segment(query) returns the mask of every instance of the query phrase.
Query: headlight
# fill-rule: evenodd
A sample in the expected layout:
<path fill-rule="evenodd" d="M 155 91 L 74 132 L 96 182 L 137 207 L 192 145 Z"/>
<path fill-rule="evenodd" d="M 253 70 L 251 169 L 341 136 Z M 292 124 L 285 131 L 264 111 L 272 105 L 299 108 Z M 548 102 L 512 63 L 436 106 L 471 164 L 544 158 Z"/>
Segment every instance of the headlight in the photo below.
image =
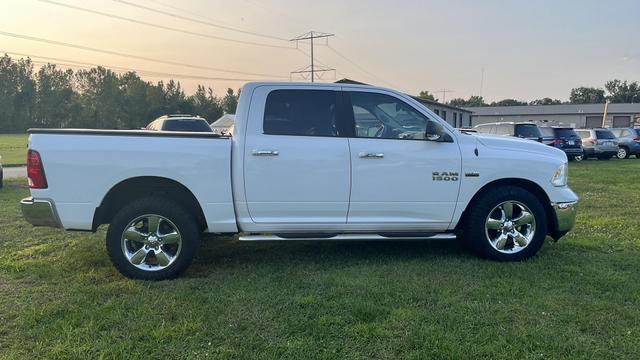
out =
<path fill-rule="evenodd" d="M 568 164 L 564 163 L 556 169 L 551 179 L 551 182 L 553 185 L 558 187 L 567 185 L 568 173 Z"/>

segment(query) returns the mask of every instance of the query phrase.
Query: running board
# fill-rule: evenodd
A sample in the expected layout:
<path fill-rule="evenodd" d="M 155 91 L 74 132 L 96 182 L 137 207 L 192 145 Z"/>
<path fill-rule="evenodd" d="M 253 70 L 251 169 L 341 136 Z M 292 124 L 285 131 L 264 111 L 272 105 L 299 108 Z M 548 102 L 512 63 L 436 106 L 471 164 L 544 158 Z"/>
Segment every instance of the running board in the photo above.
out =
<path fill-rule="evenodd" d="M 283 237 L 276 235 L 247 235 L 238 237 L 240 241 L 298 241 L 333 240 L 340 241 L 361 240 L 365 241 L 376 240 L 450 240 L 456 239 L 456 235 L 451 233 L 444 233 L 440 234 L 436 234 L 432 236 L 384 236 L 377 234 L 343 234 L 326 237 L 317 236 L 311 237 Z M 293 233 L 292 236 L 296 236 Z"/>

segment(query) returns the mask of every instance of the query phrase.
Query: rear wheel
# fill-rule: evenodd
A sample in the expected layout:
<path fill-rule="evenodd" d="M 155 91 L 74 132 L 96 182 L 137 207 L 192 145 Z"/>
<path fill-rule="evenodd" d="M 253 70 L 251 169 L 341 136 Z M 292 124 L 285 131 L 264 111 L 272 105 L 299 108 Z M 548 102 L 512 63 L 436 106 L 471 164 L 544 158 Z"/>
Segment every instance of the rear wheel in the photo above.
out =
<path fill-rule="evenodd" d="M 170 200 L 154 198 L 144 198 L 131 203 L 118 212 L 112 221 L 107 233 L 107 251 L 114 266 L 126 277 L 145 280 L 162 280 L 176 277 L 184 271 L 190 265 L 199 245 L 201 235 L 197 224 L 191 214 L 176 203 Z"/>
<path fill-rule="evenodd" d="M 466 241 L 475 253 L 482 257 L 500 261 L 520 261 L 535 255 L 543 244 L 547 231 L 547 222 L 544 208 L 538 199 L 532 194 L 523 188 L 512 186 L 491 189 L 483 194 L 474 202 L 465 219 L 464 234 Z"/>
<path fill-rule="evenodd" d="M 628 159 L 630 155 L 628 149 L 625 147 L 619 147 L 618 152 L 616 156 L 620 159 Z"/>
<path fill-rule="evenodd" d="M 577 156 L 573 156 L 573 160 L 576 160 L 574 161 L 579 162 L 583 160 L 584 156 L 582 155 L 575 155 Z"/>

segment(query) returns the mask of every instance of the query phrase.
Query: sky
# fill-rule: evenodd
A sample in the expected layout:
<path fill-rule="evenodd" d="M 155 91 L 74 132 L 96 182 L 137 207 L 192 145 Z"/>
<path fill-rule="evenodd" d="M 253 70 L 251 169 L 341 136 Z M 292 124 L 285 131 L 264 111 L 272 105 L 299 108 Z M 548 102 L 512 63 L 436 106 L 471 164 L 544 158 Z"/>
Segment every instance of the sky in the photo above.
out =
<path fill-rule="evenodd" d="M 609 79 L 640 81 L 640 0 L 597 1 L 543 0 L 534 1 L 464 0 L 439 1 L 417 0 L 262 0 L 0 0 L 0 51 L 16 57 L 29 54 L 34 61 L 60 63 L 64 67 L 96 64 L 121 69 L 135 69 L 148 81 L 175 79 L 191 94 L 199 83 L 212 88 L 220 96 L 230 87 L 236 89 L 249 80 L 290 80 L 291 72 L 309 65 L 309 44 L 286 41 L 312 30 L 336 35 L 315 47 L 316 63 L 337 71 L 324 73 L 323 82 L 345 77 L 414 94 L 427 89 L 443 101 L 442 89 L 447 89 L 446 98 L 481 95 L 488 101 L 510 98 L 528 100 L 549 97 L 567 100 L 571 89 L 580 86 L 601 87 Z M 109 54 L 25 39 L 15 36 L 27 36 L 108 51 Z M 147 23 L 141 24 L 67 7 L 59 4 L 79 7 Z M 157 26 L 182 30 L 177 32 Z M 298 75 L 293 80 L 304 81 Z"/>

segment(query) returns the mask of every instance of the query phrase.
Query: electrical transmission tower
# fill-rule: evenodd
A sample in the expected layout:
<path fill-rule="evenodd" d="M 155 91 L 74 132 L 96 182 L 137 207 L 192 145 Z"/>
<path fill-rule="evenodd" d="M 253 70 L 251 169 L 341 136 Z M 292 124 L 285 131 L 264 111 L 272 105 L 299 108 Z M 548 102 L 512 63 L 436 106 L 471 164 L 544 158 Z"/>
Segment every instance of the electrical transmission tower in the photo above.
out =
<path fill-rule="evenodd" d="M 290 40 L 296 42 L 296 46 L 297 48 L 300 41 L 305 41 L 309 40 L 310 44 L 310 65 L 300 69 L 291 72 L 291 77 L 295 74 L 301 75 L 304 79 L 310 78 L 311 82 L 315 81 L 317 74 L 320 80 L 325 72 L 333 72 L 335 77 L 335 69 L 315 64 L 314 53 L 314 40 L 323 39 L 328 46 L 328 38 L 335 36 L 333 34 L 311 31 Z"/>
<path fill-rule="evenodd" d="M 448 93 L 455 92 L 455 90 L 441 89 L 443 90 L 438 90 L 433 92 L 436 93 L 442 93 L 442 102 L 440 103 L 446 103 L 446 94 Z"/>

